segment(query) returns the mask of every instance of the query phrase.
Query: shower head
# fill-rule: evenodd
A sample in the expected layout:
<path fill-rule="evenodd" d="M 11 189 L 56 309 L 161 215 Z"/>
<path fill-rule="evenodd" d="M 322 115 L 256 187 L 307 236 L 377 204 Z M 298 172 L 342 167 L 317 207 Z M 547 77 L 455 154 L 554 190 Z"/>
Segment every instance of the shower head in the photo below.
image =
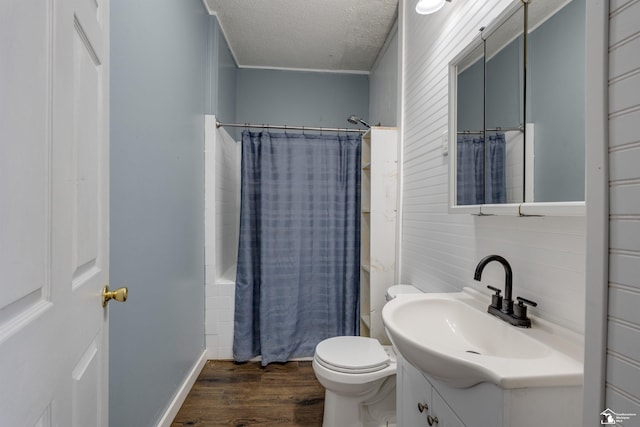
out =
<path fill-rule="evenodd" d="M 359 117 L 355 115 L 350 115 L 347 120 L 350 123 L 357 125 L 361 124 L 367 127 L 368 128 L 370 128 L 370 125 L 365 121 Z"/>

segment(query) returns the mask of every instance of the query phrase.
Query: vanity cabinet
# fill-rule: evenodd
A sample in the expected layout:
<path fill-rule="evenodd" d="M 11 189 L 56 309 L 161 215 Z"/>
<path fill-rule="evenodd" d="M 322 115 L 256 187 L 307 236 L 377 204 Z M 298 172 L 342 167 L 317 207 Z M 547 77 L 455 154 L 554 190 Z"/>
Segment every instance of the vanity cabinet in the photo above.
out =
<path fill-rule="evenodd" d="M 432 405 L 429 411 L 434 414 L 428 413 L 427 415 L 427 425 L 430 421 L 432 425 L 440 427 L 462 427 L 466 426 L 462 422 L 439 394 L 433 389 L 432 396 Z M 428 418 L 430 415 L 431 419 Z"/>
<path fill-rule="evenodd" d="M 416 370 L 411 365 L 407 364 L 411 369 L 407 369 L 403 371 L 404 377 L 402 381 L 405 387 L 404 392 L 409 394 L 414 399 L 403 399 L 401 405 L 401 417 L 398 413 L 397 420 L 399 426 L 416 426 L 463 427 L 465 426 L 452 409 L 424 377 Z"/>
<path fill-rule="evenodd" d="M 481 383 L 469 388 L 454 388 L 423 374 L 398 354 L 397 387 L 397 427 L 437 426 L 442 427 L 537 427 L 543 425 L 582 427 L 582 387 L 552 387 L 513 389 L 503 389 L 491 383 Z M 423 409 L 421 413 L 419 403 Z"/>
<path fill-rule="evenodd" d="M 397 426 L 414 427 L 431 425 L 441 427 L 464 427 L 464 424 L 445 400 L 425 377 L 419 371 L 400 356 L 398 356 L 397 387 Z M 474 427 L 481 424 L 469 424 Z"/>
<path fill-rule="evenodd" d="M 395 269 L 397 177 L 397 128 L 385 127 L 373 127 L 363 136 L 361 158 L 361 260 L 360 283 L 360 323 L 361 335 L 375 338 L 384 343 L 388 343 L 382 321 L 381 311 L 385 303 L 385 290 L 394 283 Z"/>

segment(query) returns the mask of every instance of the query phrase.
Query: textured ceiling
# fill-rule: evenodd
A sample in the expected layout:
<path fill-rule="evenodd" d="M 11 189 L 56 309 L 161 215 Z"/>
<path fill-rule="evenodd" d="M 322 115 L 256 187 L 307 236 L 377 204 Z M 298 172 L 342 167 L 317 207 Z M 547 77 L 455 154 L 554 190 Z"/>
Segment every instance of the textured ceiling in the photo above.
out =
<path fill-rule="evenodd" d="M 395 20 L 398 0 L 204 0 L 209 12 L 217 16 L 239 66 L 252 67 L 369 72 Z"/>

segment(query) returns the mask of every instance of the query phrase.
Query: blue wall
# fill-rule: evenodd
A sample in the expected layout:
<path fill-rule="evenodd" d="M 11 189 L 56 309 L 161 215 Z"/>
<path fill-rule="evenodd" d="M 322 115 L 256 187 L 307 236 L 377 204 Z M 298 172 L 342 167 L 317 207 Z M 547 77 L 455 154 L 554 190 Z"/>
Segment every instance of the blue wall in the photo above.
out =
<path fill-rule="evenodd" d="M 584 183 L 585 179 L 585 42 L 585 26 L 586 0 L 574 0 L 532 33 L 529 38 L 528 87 L 528 122 L 535 122 L 535 174 L 534 193 L 535 201 L 543 202 L 560 201 L 585 201 Z"/>
<path fill-rule="evenodd" d="M 522 81 L 523 39 L 521 36 L 503 48 L 486 62 L 486 101 L 484 98 L 484 83 L 483 79 L 485 75 L 484 62 L 481 58 L 467 68 L 458 75 L 457 126 L 459 130 L 479 131 L 483 129 L 483 120 L 486 120 L 486 128 L 507 127 L 518 127 L 522 122 Z"/>
<path fill-rule="evenodd" d="M 215 16 L 209 17 L 208 43 L 208 84 L 209 86 L 207 104 L 207 114 L 213 114 L 222 122 L 235 122 L 236 108 L 237 65 L 229 48 Z"/>
<path fill-rule="evenodd" d="M 141 427 L 155 425 L 170 403 L 176 391 L 204 350 L 204 160 L 204 116 L 206 100 L 207 40 L 209 18 L 200 0 L 112 0 L 111 5 L 111 257 L 110 279 L 112 287 L 128 285 L 130 293 L 127 303 L 110 305 L 110 425 L 114 427 Z"/>
<path fill-rule="evenodd" d="M 384 126 L 392 127 L 397 126 L 398 120 L 398 110 L 399 98 L 398 94 L 399 86 L 398 72 L 399 54 L 399 41 L 397 25 L 394 25 L 392 31 L 388 36 L 382 51 L 379 53 L 369 76 L 369 113 L 368 115 L 369 123 Z M 362 117 L 366 120 L 368 117 Z"/>
<path fill-rule="evenodd" d="M 457 130 L 476 131 L 480 131 L 484 129 L 483 119 L 484 121 L 484 63 L 482 57 L 458 75 L 457 86 L 457 99 L 456 103 L 457 113 Z"/>
<path fill-rule="evenodd" d="M 238 122 L 257 124 L 277 124 L 334 127 L 356 127 L 346 122 L 348 115 L 355 114 L 367 120 L 369 108 L 369 84 L 367 75 L 268 70 L 264 69 L 239 69 L 237 81 L 236 116 Z"/>
<path fill-rule="evenodd" d="M 487 61 L 485 70 L 486 86 L 485 113 L 485 126 L 490 129 L 500 127 L 504 128 L 521 126 L 522 122 L 523 102 L 522 92 L 523 72 L 523 37 L 521 36 L 502 49 Z"/>
<path fill-rule="evenodd" d="M 347 127 L 346 117 L 351 114 L 368 116 L 368 76 L 324 73 L 238 69 L 223 36 L 216 18 L 207 14 L 200 0 L 112 0 L 111 9 L 111 280 L 112 287 L 129 286 L 129 302 L 110 305 L 110 425 L 116 427 L 141 427 L 155 425 L 164 413 L 188 373 L 204 350 L 204 114 L 214 114 L 222 121 L 338 127 Z"/>

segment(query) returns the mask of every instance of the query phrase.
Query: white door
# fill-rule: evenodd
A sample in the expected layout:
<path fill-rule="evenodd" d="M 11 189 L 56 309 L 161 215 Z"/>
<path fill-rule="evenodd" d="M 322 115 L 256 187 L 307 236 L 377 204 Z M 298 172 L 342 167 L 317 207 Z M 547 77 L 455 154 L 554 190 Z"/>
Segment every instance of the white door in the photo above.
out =
<path fill-rule="evenodd" d="M 107 314 L 101 303 L 102 287 L 108 282 L 108 238 L 108 72 L 109 68 L 108 19 L 108 0 L 0 0 L 0 426 L 12 427 L 51 426 L 107 426 L 107 361 L 108 343 Z"/>

